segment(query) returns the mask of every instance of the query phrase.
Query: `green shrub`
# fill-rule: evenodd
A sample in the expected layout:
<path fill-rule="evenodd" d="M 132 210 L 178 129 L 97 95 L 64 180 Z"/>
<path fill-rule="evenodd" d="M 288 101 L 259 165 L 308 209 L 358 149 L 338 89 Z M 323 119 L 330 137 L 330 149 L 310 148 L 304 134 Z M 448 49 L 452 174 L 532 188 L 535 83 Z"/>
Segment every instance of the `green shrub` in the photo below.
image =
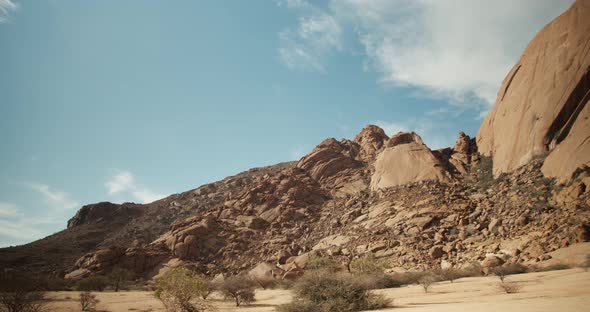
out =
<path fill-rule="evenodd" d="M 82 291 L 98 291 L 102 292 L 109 284 L 109 282 L 107 278 L 103 276 L 90 276 L 79 281 L 77 285 L 77 290 Z"/>
<path fill-rule="evenodd" d="M 235 300 L 236 307 L 242 304 L 247 304 L 251 302 L 255 301 L 255 282 L 247 276 L 241 275 L 237 275 L 235 276 L 231 276 L 224 279 L 220 286 L 220 290 L 226 298 Z"/>
<path fill-rule="evenodd" d="M 380 296 L 371 294 L 365 287 L 356 282 L 356 277 L 350 275 L 340 274 L 335 274 L 329 271 L 316 271 L 314 272 L 307 272 L 297 283 L 294 289 L 296 298 L 292 303 L 280 306 L 277 311 L 290 312 L 344 312 L 359 311 L 386 307 L 389 301 Z"/>
<path fill-rule="evenodd" d="M 201 276 L 185 268 L 180 267 L 174 269 L 167 275 L 157 280 L 155 294 L 156 298 L 160 299 L 168 311 L 194 312 L 207 310 L 210 306 L 201 299 L 202 293 L 207 291 L 207 281 Z"/>

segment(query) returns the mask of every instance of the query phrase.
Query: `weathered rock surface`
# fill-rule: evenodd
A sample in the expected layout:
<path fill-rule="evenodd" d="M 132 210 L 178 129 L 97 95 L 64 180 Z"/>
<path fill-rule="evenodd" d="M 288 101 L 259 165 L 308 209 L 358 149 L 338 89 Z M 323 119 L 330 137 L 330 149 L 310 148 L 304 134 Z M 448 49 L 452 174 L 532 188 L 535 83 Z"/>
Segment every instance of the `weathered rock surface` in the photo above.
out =
<path fill-rule="evenodd" d="M 424 143 L 418 135 L 413 133 L 399 133 L 391 137 L 385 145 L 386 147 L 378 156 L 375 162 L 375 171 L 372 176 L 371 181 L 371 189 L 376 190 L 405 184 L 413 182 L 430 180 L 439 181 L 446 181 L 450 180 L 450 176 L 440 161 Z"/>
<path fill-rule="evenodd" d="M 493 156 L 494 176 L 511 171 L 527 163 L 536 156 L 543 155 L 550 152 L 547 163 L 543 170 L 547 175 L 567 180 L 578 166 L 590 164 L 589 142 L 590 134 L 588 124 L 588 105 L 590 86 L 590 2 L 585 0 L 575 1 L 572 7 L 541 30 L 529 44 L 522 56 L 503 82 L 494 106 L 482 124 L 477 135 L 477 143 L 480 153 Z"/>

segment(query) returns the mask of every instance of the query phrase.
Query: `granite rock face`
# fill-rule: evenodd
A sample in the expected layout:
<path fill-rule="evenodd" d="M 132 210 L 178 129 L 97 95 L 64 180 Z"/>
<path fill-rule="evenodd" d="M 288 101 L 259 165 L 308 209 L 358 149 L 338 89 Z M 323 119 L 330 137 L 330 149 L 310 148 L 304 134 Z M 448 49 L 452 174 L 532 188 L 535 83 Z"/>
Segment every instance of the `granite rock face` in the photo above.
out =
<path fill-rule="evenodd" d="M 504 172 L 509 172 L 527 163 L 535 157 L 550 154 L 543 169 L 544 174 L 562 180 L 569 179 L 576 168 L 590 164 L 590 133 L 588 125 L 589 110 L 588 106 L 590 86 L 590 0 L 578 0 L 568 10 L 542 29 L 529 44 L 519 60 L 504 80 L 500 89 L 494 106 L 482 124 L 477 134 L 477 144 L 480 154 L 493 157 L 493 170 L 495 177 Z"/>

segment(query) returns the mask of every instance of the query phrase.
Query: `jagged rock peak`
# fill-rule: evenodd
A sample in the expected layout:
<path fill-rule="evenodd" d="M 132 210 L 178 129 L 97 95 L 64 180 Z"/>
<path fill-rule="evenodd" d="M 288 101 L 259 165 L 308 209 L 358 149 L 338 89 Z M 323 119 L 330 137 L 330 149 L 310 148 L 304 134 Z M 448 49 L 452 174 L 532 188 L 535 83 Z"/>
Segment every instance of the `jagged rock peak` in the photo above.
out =
<path fill-rule="evenodd" d="M 92 204 L 83 206 L 68 222 L 67 229 L 86 224 L 107 221 L 125 220 L 135 215 L 139 214 L 138 205 L 131 203 L 127 203 L 120 205 L 107 202 L 99 202 L 101 203 Z"/>
<path fill-rule="evenodd" d="M 458 153 L 464 154 L 468 154 L 470 151 L 470 142 L 471 140 L 469 136 L 467 135 L 462 131 L 461 131 L 456 142 L 456 143 L 453 148 L 453 152 Z"/>
<path fill-rule="evenodd" d="M 360 162 L 355 159 L 359 153 L 360 149 L 359 143 L 354 142 L 343 138 L 340 142 L 333 138 L 330 138 L 325 140 L 315 147 L 313 151 L 299 160 L 297 167 L 308 171 L 309 173 L 314 179 L 319 180 L 332 176 L 348 168 L 353 168 L 361 166 Z"/>
<path fill-rule="evenodd" d="M 354 141 L 360 145 L 360 151 L 359 155 L 361 159 L 366 161 L 373 160 L 376 156 L 383 148 L 385 143 L 389 138 L 385 133 L 383 129 L 375 125 L 367 125 L 356 135 Z"/>

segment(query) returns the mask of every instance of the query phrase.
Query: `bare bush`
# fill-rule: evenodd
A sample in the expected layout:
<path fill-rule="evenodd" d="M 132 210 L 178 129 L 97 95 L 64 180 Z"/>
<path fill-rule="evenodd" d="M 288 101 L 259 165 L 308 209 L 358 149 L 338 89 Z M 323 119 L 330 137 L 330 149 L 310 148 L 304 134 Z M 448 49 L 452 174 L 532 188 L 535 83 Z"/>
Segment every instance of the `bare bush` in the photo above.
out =
<path fill-rule="evenodd" d="M 508 283 L 501 283 L 499 284 L 499 288 L 508 294 L 519 293 L 523 286 L 515 282 L 510 282 Z"/>
<path fill-rule="evenodd" d="M 436 277 L 432 274 L 427 274 L 423 276 L 418 280 L 419 283 L 422 287 L 425 293 L 428 293 L 428 291 L 432 284 L 436 281 Z"/>
<path fill-rule="evenodd" d="M 251 279 L 246 276 L 242 275 L 237 275 L 228 277 L 224 280 L 220 286 L 220 290 L 226 298 L 235 300 L 236 307 L 242 304 L 247 304 L 251 302 L 255 301 L 255 282 Z"/>
<path fill-rule="evenodd" d="M 97 296 L 88 291 L 84 292 L 80 293 L 79 302 L 81 307 L 81 311 L 87 312 L 91 312 L 96 311 L 96 305 L 97 305 L 99 301 L 96 297 Z"/>
<path fill-rule="evenodd" d="M 12 273 L 10 274 L 3 274 L 0 278 L 0 310 L 10 312 L 38 312 L 43 311 L 46 304 L 44 291 L 42 291 L 38 281 L 30 277 L 23 274 Z"/>

